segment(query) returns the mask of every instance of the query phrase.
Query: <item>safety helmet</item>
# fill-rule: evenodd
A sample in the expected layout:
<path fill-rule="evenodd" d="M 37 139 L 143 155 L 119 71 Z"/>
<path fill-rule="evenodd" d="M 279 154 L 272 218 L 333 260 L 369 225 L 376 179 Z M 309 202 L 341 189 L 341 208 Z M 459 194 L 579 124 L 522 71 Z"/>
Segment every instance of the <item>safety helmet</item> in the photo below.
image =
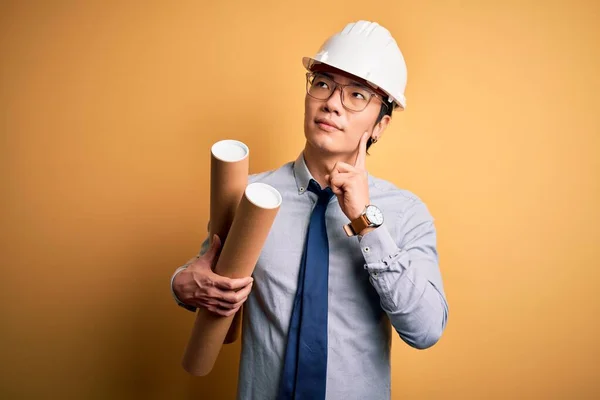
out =
<path fill-rule="evenodd" d="M 388 101 L 403 109 L 407 106 L 404 94 L 407 80 L 407 71 L 404 58 L 395 40 L 387 29 L 375 22 L 361 21 L 350 23 L 340 32 L 335 34 L 325 41 L 314 57 L 303 57 L 303 66 L 310 71 L 316 65 L 322 63 L 361 78 L 376 89 L 383 91 L 389 97 Z"/>

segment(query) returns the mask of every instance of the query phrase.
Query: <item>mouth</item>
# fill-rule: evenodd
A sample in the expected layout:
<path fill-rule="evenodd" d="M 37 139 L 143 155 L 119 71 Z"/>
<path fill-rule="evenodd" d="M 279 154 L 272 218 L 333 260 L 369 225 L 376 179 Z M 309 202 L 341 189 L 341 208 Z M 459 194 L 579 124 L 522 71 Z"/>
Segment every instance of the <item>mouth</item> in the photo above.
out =
<path fill-rule="evenodd" d="M 316 125 L 323 130 L 330 132 L 340 130 L 342 130 L 337 124 L 330 120 L 323 118 L 319 118 L 315 119 L 315 121 Z"/>

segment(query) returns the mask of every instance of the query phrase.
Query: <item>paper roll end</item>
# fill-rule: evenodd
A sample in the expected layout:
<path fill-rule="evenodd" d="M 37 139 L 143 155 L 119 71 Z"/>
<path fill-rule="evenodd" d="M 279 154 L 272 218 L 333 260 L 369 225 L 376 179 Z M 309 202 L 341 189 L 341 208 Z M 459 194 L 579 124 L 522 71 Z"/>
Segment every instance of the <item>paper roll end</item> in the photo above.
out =
<path fill-rule="evenodd" d="M 189 374 L 193 376 L 203 377 L 209 375 L 212 369 L 194 368 L 191 366 L 187 364 L 186 360 L 183 360 L 181 364 L 184 370 Z"/>
<path fill-rule="evenodd" d="M 235 140 L 231 140 L 227 139 L 216 142 L 211 148 L 211 152 L 214 157 L 221 161 L 228 162 L 238 162 L 248 157 L 249 153 L 249 149 L 247 145 L 242 142 Z"/>
<path fill-rule="evenodd" d="M 265 209 L 274 209 L 279 207 L 282 202 L 282 196 L 275 188 L 267 184 L 259 182 L 255 182 L 248 185 L 245 191 L 245 196 L 250 202 L 258 207 Z"/>

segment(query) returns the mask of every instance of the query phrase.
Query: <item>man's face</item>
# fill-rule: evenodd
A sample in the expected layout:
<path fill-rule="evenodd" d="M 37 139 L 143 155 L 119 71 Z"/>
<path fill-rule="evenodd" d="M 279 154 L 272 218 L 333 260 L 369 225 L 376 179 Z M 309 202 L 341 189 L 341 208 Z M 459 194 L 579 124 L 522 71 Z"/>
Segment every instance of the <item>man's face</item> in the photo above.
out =
<path fill-rule="evenodd" d="M 328 100 L 321 100 L 314 98 L 307 94 L 305 98 L 305 113 L 304 126 L 305 136 L 310 145 L 315 148 L 329 153 L 342 154 L 351 154 L 356 151 L 361 136 L 367 131 L 374 137 L 378 138 L 389 121 L 389 116 L 384 117 L 381 123 L 374 127 L 381 108 L 381 100 L 376 97 L 372 97 L 363 111 L 351 111 L 343 106 L 341 98 L 341 88 L 338 87 Z M 329 67 L 321 67 L 317 73 L 330 79 L 339 84 L 346 85 L 351 84 L 369 89 L 365 83 L 339 70 Z M 344 99 L 347 106 L 352 100 L 347 94 Z M 359 93 L 355 93 L 355 97 L 361 97 Z M 325 84 L 317 82 L 321 86 L 325 86 Z"/>

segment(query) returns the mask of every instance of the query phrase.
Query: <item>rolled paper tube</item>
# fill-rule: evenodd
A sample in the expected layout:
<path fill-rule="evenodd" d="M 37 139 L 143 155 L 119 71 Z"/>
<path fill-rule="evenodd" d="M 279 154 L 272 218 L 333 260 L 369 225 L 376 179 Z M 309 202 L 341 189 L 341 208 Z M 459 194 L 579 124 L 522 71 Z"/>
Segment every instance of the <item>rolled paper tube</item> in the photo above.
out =
<path fill-rule="evenodd" d="M 214 144 L 211 149 L 210 190 L 210 211 L 209 236 L 211 244 L 215 233 L 219 236 L 223 244 L 225 242 L 236 211 L 248 183 L 249 163 L 249 149 L 244 143 L 234 140 L 222 140 Z"/>
<path fill-rule="evenodd" d="M 280 207 L 282 200 L 280 193 L 274 188 L 264 183 L 252 183 L 247 186 L 234 218 L 227 241 L 224 245 L 215 269 L 216 274 L 233 278 L 249 277 L 253 272 L 269 232 Z M 195 323 L 183 357 L 182 365 L 188 373 L 198 376 L 206 376 L 212 369 L 222 346 L 223 340 L 232 322 L 233 316 L 223 317 L 201 308 L 197 312 Z"/>
<path fill-rule="evenodd" d="M 248 183 L 249 163 L 249 148 L 243 143 L 236 140 L 222 140 L 215 143 L 211 148 L 210 205 L 209 237 L 211 244 L 215 233 L 219 236 L 223 245 L 226 239 L 236 211 Z M 242 308 L 236 314 L 230 330 L 224 340 L 226 344 L 235 342 L 240 333 Z"/>
<path fill-rule="evenodd" d="M 232 322 L 228 331 L 224 339 L 224 344 L 230 344 L 235 342 L 239 336 L 241 331 L 242 318 L 243 308 L 243 304 L 236 313 L 233 318 Z"/>

